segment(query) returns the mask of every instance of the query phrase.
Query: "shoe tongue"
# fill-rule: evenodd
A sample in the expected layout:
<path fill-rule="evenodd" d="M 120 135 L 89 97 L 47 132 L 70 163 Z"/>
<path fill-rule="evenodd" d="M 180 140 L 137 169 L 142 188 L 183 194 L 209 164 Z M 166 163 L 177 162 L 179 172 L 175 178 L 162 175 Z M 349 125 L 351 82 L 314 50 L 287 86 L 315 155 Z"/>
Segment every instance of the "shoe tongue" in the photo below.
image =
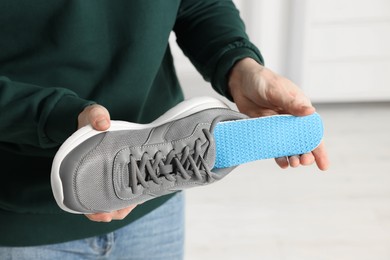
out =
<path fill-rule="evenodd" d="M 214 139 L 211 134 L 212 140 L 211 139 L 210 142 L 206 156 L 205 155 L 204 159 L 209 167 L 209 169 L 213 169 L 215 164 L 216 156 L 216 148 Z"/>
<path fill-rule="evenodd" d="M 170 165 L 160 165 L 159 168 L 159 173 L 164 175 L 167 174 L 171 173 L 173 171 L 173 167 L 171 163 Z"/>

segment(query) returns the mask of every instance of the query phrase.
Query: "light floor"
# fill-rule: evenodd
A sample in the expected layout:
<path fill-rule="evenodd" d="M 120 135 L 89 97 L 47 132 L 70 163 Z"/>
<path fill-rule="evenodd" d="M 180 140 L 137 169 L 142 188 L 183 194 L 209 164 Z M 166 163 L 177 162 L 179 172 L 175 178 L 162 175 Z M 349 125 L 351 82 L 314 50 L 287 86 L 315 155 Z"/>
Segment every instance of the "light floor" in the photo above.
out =
<path fill-rule="evenodd" d="M 390 103 L 383 104 L 319 105 L 316 110 L 322 115 L 325 126 L 325 138 L 331 161 L 331 169 L 323 173 L 313 166 L 294 169 L 280 170 L 272 160 L 260 161 L 241 166 L 220 182 L 206 187 L 192 189 L 187 191 L 186 260 L 230 259 L 311 260 L 361 260 L 390 260 Z M 209 93 L 193 87 L 186 91 L 186 97 Z"/>

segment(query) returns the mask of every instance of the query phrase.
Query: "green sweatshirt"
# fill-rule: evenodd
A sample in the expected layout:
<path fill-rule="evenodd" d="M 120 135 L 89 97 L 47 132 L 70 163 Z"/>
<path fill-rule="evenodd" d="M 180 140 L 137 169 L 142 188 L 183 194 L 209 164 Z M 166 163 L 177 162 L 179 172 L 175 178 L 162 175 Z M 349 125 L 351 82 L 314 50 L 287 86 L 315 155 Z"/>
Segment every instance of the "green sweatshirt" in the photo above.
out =
<path fill-rule="evenodd" d="M 249 41 L 238 13 L 231 1 L 203 0 L 43 0 L 0 0 L 0 159 L 1 163 L 0 200 L 0 245 L 11 246 L 23 246 L 56 243 L 107 233 L 128 224 L 164 203 L 170 196 L 159 198 L 138 206 L 125 220 L 108 223 L 98 223 L 90 221 L 84 216 L 64 212 L 55 204 L 50 185 L 50 175 L 52 159 L 61 143 L 76 130 L 78 114 L 89 104 L 100 103 L 108 109 L 112 119 L 143 123 L 150 122 L 184 98 L 176 76 L 168 43 L 169 34 L 174 31 L 179 45 L 205 79 L 211 82 L 214 89 L 227 97 L 226 79 L 229 70 L 236 61 L 244 57 L 251 57 L 262 63 L 261 54 Z"/>

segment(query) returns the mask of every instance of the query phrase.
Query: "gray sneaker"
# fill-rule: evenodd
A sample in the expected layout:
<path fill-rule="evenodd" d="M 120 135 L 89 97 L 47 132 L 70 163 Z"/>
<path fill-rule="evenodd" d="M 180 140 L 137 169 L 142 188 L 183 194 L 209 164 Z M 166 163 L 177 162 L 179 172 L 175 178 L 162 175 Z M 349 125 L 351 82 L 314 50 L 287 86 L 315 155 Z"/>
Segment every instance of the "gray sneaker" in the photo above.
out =
<path fill-rule="evenodd" d="M 89 126 L 79 129 L 61 146 L 54 159 L 51 176 L 52 189 L 57 203 L 63 210 L 73 213 L 86 213 L 109 212 L 188 188 L 209 184 L 221 179 L 233 170 L 236 165 L 251 161 L 305 153 L 314 149 L 320 143 L 323 133 L 321 120 L 317 113 L 307 117 L 277 116 L 254 119 L 249 119 L 244 115 L 230 109 L 221 101 L 211 98 L 196 98 L 181 103 L 150 124 L 143 125 L 120 121 L 112 121 L 110 129 L 104 132 L 95 131 Z"/>

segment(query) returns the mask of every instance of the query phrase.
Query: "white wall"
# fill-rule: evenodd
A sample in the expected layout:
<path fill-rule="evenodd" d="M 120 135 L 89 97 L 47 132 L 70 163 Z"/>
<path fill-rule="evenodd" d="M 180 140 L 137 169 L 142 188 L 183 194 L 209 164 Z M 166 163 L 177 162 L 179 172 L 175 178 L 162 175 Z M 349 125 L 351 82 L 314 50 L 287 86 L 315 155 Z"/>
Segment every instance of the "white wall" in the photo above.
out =
<path fill-rule="evenodd" d="M 314 102 L 385 101 L 390 101 L 390 0 L 239 0 L 235 2 L 241 11 L 241 15 L 247 26 L 247 31 L 251 39 L 260 49 L 265 59 L 266 66 L 296 82 Z M 178 48 L 174 46 L 173 50 L 180 78 L 188 96 L 211 93 L 198 75 Z M 194 84 L 202 87 L 193 87 Z"/>
<path fill-rule="evenodd" d="M 297 23 L 295 30 L 303 29 L 303 36 L 301 43 L 301 53 L 302 65 L 298 70 L 297 76 L 303 88 L 314 100 L 329 101 L 368 101 L 377 100 L 386 101 L 390 100 L 390 0 L 323 0 L 319 1 L 307 0 L 294 0 L 296 4 L 302 7 L 300 11 L 301 15 L 304 19 Z"/>

